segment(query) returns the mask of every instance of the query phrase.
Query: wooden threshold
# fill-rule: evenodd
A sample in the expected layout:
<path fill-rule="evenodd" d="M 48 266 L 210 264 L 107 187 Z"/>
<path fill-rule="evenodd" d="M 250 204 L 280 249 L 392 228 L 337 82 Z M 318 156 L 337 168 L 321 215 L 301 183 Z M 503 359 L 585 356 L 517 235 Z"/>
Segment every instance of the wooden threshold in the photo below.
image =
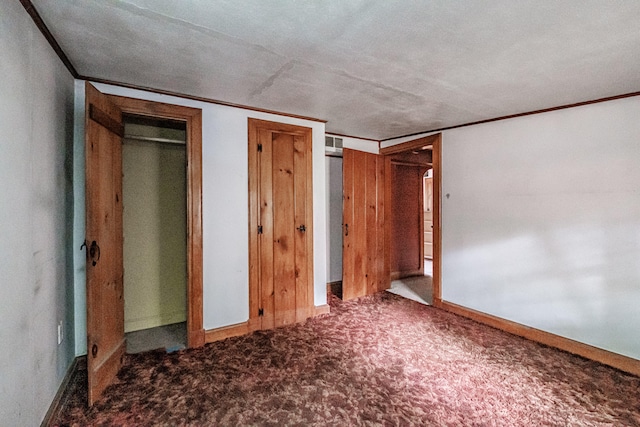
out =
<path fill-rule="evenodd" d="M 521 337 L 598 362 L 640 377 L 640 360 L 615 353 L 567 338 L 482 312 L 439 299 L 434 301 L 434 306 L 444 310 Z"/>
<path fill-rule="evenodd" d="M 327 304 L 323 304 L 325 305 L 315 306 L 315 311 L 314 316 L 316 316 L 328 314 L 330 313 L 330 306 Z"/>
<path fill-rule="evenodd" d="M 249 321 L 245 322 L 208 330 L 205 331 L 205 343 L 210 343 L 232 337 L 244 335 L 252 331 L 249 325 Z"/>

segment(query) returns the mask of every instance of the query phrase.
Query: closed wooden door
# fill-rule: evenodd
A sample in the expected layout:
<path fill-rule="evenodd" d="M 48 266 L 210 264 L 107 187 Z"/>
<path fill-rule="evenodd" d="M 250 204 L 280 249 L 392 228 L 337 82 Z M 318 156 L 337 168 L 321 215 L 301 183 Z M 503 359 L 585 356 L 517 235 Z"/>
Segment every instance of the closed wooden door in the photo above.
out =
<path fill-rule="evenodd" d="M 88 395 L 89 405 L 93 404 L 112 381 L 120 368 L 125 350 L 124 329 L 123 272 L 122 239 L 122 143 L 123 129 L 120 110 L 93 86 L 86 83 L 86 139 L 85 143 L 86 157 L 86 231 L 87 261 L 86 270 Z"/>
<path fill-rule="evenodd" d="M 385 215 L 384 202 L 385 182 L 384 178 L 385 170 L 384 156 L 348 149 L 343 149 L 343 270 L 342 291 L 343 299 L 347 300 L 375 293 L 388 288 L 388 254 L 384 240 Z"/>
<path fill-rule="evenodd" d="M 312 211 L 311 129 L 302 127 L 251 119 L 249 123 L 250 177 L 250 311 L 250 319 L 257 319 L 256 328 L 267 329 L 302 321 L 313 314 Z"/>

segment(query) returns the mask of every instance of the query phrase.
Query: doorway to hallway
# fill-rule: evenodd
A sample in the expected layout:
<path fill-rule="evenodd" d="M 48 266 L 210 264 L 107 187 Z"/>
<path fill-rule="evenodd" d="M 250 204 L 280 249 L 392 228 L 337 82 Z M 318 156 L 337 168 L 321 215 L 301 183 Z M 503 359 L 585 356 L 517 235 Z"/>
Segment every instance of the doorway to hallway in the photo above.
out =
<path fill-rule="evenodd" d="M 391 279 L 389 291 L 426 304 L 436 304 L 440 302 L 440 267 L 441 263 L 440 230 L 441 134 L 435 134 L 381 149 L 381 154 L 385 154 L 388 174 L 386 187 L 389 189 L 387 201 L 389 216 L 388 239 L 391 255 Z"/>

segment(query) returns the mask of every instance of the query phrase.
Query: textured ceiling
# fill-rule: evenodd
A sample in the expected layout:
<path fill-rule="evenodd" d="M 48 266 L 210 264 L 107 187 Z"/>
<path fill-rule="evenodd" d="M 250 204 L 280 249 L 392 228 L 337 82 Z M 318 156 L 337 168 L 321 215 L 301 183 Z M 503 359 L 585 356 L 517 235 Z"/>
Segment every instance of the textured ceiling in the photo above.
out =
<path fill-rule="evenodd" d="M 35 7 L 80 75 L 327 120 L 327 132 L 381 139 L 551 107 L 640 91 L 640 1 L 594 0 L 489 0 L 485 1 L 295 0 L 32 0 Z"/>

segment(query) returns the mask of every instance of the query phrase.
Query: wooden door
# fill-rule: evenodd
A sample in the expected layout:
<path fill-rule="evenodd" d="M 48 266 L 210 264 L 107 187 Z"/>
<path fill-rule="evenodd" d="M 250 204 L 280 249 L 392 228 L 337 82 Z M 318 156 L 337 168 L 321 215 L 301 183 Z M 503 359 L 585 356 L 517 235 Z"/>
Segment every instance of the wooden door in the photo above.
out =
<path fill-rule="evenodd" d="M 385 219 L 384 199 L 385 184 L 384 175 L 385 171 L 384 158 L 378 155 L 349 149 L 343 149 L 343 270 L 342 293 L 345 300 L 375 293 L 388 287 L 388 265 L 384 239 L 384 225 Z"/>
<path fill-rule="evenodd" d="M 424 211 L 424 243 L 424 258 L 432 259 L 433 255 L 433 178 L 429 177 L 424 177 L 423 183 Z"/>
<path fill-rule="evenodd" d="M 268 329 L 305 320 L 313 314 L 313 261 L 312 238 L 313 234 L 312 217 L 312 146 L 311 129 L 302 127 L 251 119 L 249 123 L 250 177 L 250 259 L 250 318 L 258 319 L 258 328 Z"/>
<path fill-rule="evenodd" d="M 87 255 L 86 278 L 88 393 L 89 406 L 93 404 L 112 381 L 121 366 L 125 350 L 124 325 L 122 232 L 122 138 L 124 131 L 120 110 L 93 86 L 86 83 L 85 147 L 86 165 L 86 237 Z"/>

